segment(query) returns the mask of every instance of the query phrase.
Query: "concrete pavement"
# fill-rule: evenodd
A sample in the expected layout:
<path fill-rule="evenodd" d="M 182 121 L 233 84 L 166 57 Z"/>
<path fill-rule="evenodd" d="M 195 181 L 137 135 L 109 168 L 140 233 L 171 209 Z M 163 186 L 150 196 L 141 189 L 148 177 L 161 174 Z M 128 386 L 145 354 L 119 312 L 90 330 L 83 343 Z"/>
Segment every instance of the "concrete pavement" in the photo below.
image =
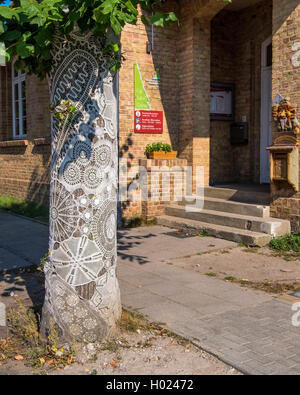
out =
<path fill-rule="evenodd" d="M 34 264 L 39 264 L 40 260 L 48 251 L 48 227 L 38 222 L 16 215 L 11 214 L 0 210 L 0 271 L 16 269 L 30 266 Z"/>
<path fill-rule="evenodd" d="M 122 302 L 125 307 L 138 310 L 152 321 L 159 322 L 163 326 L 176 333 L 190 339 L 197 345 L 214 354 L 227 363 L 246 373 L 253 374 L 300 374 L 300 328 L 292 326 L 292 304 L 258 291 L 242 288 L 235 284 L 228 283 L 212 278 L 172 265 L 172 259 L 194 255 L 213 250 L 236 247 L 234 243 L 218 239 L 194 237 L 183 237 L 174 230 L 158 226 L 119 231 L 119 261 L 118 272 L 122 295 Z M 47 252 L 47 227 L 41 224 L 0 212 L 0 246 L 4 251 L 0 265 L 0 271 L 21 263 L 17 259 L 23 259 L 24 266 L 34 261 L 39 262 L 39 258 Z M 17 258 L 13 263 L 9 254 L 13 254 Z"/>

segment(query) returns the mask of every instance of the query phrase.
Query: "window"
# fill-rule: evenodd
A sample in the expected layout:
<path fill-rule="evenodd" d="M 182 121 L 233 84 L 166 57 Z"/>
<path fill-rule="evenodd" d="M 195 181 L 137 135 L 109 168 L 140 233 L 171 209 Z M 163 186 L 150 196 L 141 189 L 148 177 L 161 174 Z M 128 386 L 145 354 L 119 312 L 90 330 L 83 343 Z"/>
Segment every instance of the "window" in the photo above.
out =
<path fill-rule="evenodd" d="M 26 103 L 26 74 L 24 70 L 17 71 L 13 63 L 12 76 L 13 74 L 12 83 L 12 91 L 13 123 L 13 135 L 15 139 L 26 137 L 27 133 Z"/>
<path fill-rule="evenodd" d="M 268 67 L 272 66 L 272 43 L 268 45 L 266 49 L 266 67 Z"/>
<path fill-rule="evenodd" d="M 272 66 L 273 49 L 272 46 L 272 37 L 270 37 L 262 43 L 262 68 L 271 68 Z"/>

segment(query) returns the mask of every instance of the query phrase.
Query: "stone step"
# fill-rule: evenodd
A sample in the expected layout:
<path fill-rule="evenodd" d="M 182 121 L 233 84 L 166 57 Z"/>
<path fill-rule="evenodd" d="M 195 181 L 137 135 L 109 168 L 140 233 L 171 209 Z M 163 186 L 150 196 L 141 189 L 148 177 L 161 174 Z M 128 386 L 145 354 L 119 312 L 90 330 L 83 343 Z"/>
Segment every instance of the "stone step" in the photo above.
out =
<path fill-rule="evenodd" d="M 205 198 L 215 198 L 233 201 L 253 204 L 264 205 L 270 205 L 270 194 L 267 192 L 256 190 L 253 186 L 253 190 L 247 189 L 234 188 L 234 187 L 230 188 L 216 187 L 205 187 L 204 192 Z"/>
<path fill-rule="evenodd" d="M 208 235 L 239 243 L 244 243 L 245 245 L 262 247 L 268 244 L 271 240 L 272 236 L 264 233 L 256 232 L 219 225 L 213 224 L 209 224 L 204 222 L 176 217 L 165 215 L 157 217 L 157 222 L 159 225 L 166 226 L 171 228 L 180 229 L 192 232 L 200 232 L 204 230 L 208 233 Z"/>
<path fill-rule="evenodd" d="M 236 228 L 256 232 L 269 234 L 273 237 L 275 237 L 290 233 L 290 222 L 288 221 L 269 217 L 263 218 L 252 216 L 248 216 L 219 211 L 193 208 L 191 205 L 187 211 L 185 206 L 175 205 L 171 205 L 166 207 L 165 215 L 200 221 L 206 223 Z"/>
<path fill-rule="evenodd" d="M 222 212 L 226 212 L 243 215 L 265 218 L 270 216 L 270 207 L 268 206 L 253 204 L 244 203 L 226 200 L 224 199 L 212 198 L 206 197 L 204 201 L 204 209 L 209 210 L 213 210 Z M 191 205 L 195 205 L 196 203 L 195 197 L 191 196 L 192 197 L 187 197 L 183 200 L 184 201 L 177 203 L 182 206 Z"/>

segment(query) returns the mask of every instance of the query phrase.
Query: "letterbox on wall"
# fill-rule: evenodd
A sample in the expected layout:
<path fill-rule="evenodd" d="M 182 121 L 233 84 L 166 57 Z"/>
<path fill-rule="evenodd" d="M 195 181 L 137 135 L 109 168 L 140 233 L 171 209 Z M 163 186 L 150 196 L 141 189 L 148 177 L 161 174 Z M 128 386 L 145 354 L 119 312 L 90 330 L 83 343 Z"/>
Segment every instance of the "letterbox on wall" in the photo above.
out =
<path fill-rule="evenodd" d="M 236 122 L 231 124 L 230 133 L 231 144 L 234 145 L 240 145 L 247 144 L 248 142 L 248 123 L 246 122 Z"/>
<path fill-rule="evenodd" d="M 299 191 L 299 146 L 295 144 L 281 144 L 280 137 L 272 147 L 266 148 L 271 152 L 270 159 L 270 177 L 272 183 L 285 182 L 291 185 L 296 192 Z M 294 137 L 289 139 L 293 139 L 292 143 L 294 143 Z M 285 141 L 286 140 L 287 136 L 284 136 Z"/>

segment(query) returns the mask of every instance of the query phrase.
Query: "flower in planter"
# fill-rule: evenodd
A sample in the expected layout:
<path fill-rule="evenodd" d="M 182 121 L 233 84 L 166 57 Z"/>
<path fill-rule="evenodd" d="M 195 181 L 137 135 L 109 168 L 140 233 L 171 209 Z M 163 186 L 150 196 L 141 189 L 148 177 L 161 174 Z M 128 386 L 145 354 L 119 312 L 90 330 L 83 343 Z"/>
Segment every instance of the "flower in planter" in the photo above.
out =
<path fill-rule="evenodd" d="M 161 142 L 156 142 L 158 143 L 153 143 L 151 146 L 149 143 L 146 147 L 145 154 L 148 156 L 150 153 L 155 152 L 166 152 L 164 153 L 171 152 L 172 150 L 172 148 L 170 144 L 166 144 Z"/>

